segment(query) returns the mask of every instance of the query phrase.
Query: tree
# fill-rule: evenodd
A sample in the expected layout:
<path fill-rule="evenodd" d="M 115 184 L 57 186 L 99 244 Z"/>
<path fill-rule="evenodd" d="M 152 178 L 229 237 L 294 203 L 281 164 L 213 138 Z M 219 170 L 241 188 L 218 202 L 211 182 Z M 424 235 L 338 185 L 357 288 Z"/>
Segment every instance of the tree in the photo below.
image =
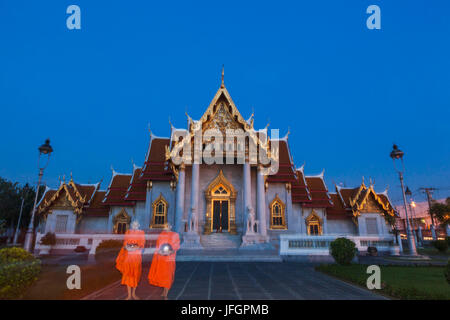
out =
<path fill-rule="evenodd" d="M 33 187 L 28 184 L 28 183 L 22 186 L 19 183 L 10 181 L 0 177 L 0 222 L 2 220 L 5 226 L 16 226 L 17 224 L 21 206 L 22 196 L 24 199 L 24 204 L 21 222 L 21 227 L 25 227 L 28 225 L 34 203 L 35 191 Z M 39 193 L 39 197 L 41 197 L 46 187 L 41 186 Z"/>
<path fill-rule="evenodd" d="M 450 224 L 450 197 L 448 197 L 445 203 L 443 203 L 433 202 L 430 211 L 431 214 L 438 219 L 438 220 L 442 225 L 446 226 Z"/>

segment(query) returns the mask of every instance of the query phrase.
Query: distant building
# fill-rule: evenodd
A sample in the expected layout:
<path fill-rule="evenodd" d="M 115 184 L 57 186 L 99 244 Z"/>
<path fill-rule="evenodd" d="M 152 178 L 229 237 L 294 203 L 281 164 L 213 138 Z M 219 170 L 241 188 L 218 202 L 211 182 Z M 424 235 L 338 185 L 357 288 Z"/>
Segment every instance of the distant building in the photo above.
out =
<path fill-rule="evenodd" d="M 418 230 L 419 226 L 422 228 L 422 232 L 425 239 L 431 239 L 431 228 L 432 222 L 431 217 L 429 213 L 429 205 L 427 201 L 421 202 L 414 202 L 408 205 L 408 213 L 412 230 Z M 394 206 L 400 217 L 397 219 L 396 226 L 401 233 L 406 234 L 406 219 L 405 210 L 403 205 Z M 440 225 L 438 220 L 435 218 L 434 220 L 437 233 L 439 237 L 444 237 L 446 234 L 445 228 Z M 445 203 L 446 199 L 433 200 L 439 203 Z"/>

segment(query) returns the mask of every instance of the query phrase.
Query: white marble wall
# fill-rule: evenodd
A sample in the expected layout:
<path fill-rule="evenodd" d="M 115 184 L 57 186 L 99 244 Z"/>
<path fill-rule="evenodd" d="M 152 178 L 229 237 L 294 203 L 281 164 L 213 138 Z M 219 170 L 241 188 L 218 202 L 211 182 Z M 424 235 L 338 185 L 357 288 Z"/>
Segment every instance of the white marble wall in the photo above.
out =
<path fill-rule="evenodd" d="M 61 215 L 65 215 L 69 218 L 67 218 L 66 231 L 65 233 L 69 233 L 71 234 L 75 233 L 76 223 L 76 214 L 71 210 L 52 210 L 52 213 L 47 214 L 47 220 L 46 220 L 44 233 L 51 232 L 55 232 L 57 216 Z"/>
<path fill-rule="evenodd" d="M 108 227 L 108 218 L 106 217 L 94 217 L 84 216 L 79 223 L 76 228 L 76 233 L 81 234 L 101 234 L 110 233 Z"/>
<path fill-rule="evenodd" d="M 358 228 L 353 221 L 349 218 L 350 219 L 329 219 L 327 220 L 328 228 L 328 233 L 331 234 L 338 234 L 343 235 L 341 234 L 350 235 L 358 235 Z"/>
<path fill-rule="evenodd" d="M 377 225 L 378 235 L 389 235 L 389 232 L 390 228 L 386 221 L 385 220 L 383 215 L 379 213 L 363 213 L 358 216 L 358 229 L 359 235 L 363 236 L 368 235 L 366 225 L 366 219 L 369 218 L 375 218 L 377 222 Z"/>

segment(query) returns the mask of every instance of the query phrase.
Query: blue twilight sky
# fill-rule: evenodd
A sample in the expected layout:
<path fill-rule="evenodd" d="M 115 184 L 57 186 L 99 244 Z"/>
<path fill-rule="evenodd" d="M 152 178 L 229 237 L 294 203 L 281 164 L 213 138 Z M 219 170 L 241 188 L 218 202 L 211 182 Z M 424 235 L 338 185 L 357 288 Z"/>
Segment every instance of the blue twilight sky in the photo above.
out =
<path fill-rule="evenodd" d="M 38 146 L 49 136 L 55 152 L 43 179 L 50 186 L 58 185 L 58 176 L 72 172 L 76 181 L 86 183 L 104 179 L 103 188 L 108 186 L 111 164 L 118 172 L 131 172 L 131 159 L 141 166 L 148 146 L 148 122 L 156 135 L 169 136 L 169 117 L 176 127 L 186 127 L 185 110 L 194 118 L 200 118 L 220 85 L 221 67 L 225 63 L 225 84 L 245 119 L 255 110 L 255 126 L 262 129 L 270 119 L 270 128 L 280 128 L 282 136 L 290 126 L 289 143 L 297 166 L 304 164 L 306 174 L 318 174 L 325 167 L 325 178 L 331 190 L 335 182 L 357 187 L 362 176 L 374 178 L 377 191 L 389 185 L 393 202 L 400 201 L 399 184 L 389 154 L 394 141 L 405 151 L 406 183 L 421 198 L 418 188 L 427 186 L 441 188 L 436 197 L 441 198 L 450 195 L 450 89 L 450 1 L 408 1 L 404 0 L 302 1 L 94 1 L 76 0 L 40 1 L 0 0 L 0 151 L 0 176 L 16 181 L 34 183 L 37 179 L 36 163 Z M 68 30 L 66 26 L 66 9 L 71 3 L 81 7 L 81 30 Z M 374 3 L 381 8 L 381 30 L 368 30 L 366 8 Z"/>

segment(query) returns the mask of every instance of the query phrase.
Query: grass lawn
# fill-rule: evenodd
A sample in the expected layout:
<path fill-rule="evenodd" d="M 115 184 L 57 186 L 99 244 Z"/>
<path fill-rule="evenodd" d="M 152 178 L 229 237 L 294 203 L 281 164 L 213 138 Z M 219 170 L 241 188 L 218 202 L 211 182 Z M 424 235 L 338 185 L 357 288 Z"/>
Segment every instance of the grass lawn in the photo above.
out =
<path fill-rule="evenodd" d="M 67 279 L 70 275 L 66 273 L 67 265 L 43 265 L 41 274 L 38 279 L 25 293 L 22 299 L 31 300 L 64 300 L 79 299 L 116 281 L 121 278 L 120 272 L 116 269 L 113 261 L 107 261 L 89 265 L 80 266 L 81 272 L 81 289 L 75 289 L 71 290 L 67 289 L 66 283 Z"/>
<path fill-rule="evenodd" d="M 381 293 L 385 294 L 392 297 L 402 299 L 441 299 L 450 300 L 450 286 L 447 282 L 444 276 L 444 267 L 420 266 L 380 266 L 381 270 L 381 278 L 382 286 Z M 335 264 L 321 265 L 316 267 L 317 270 L 325 273 L 360 285 L 366 288 L 366 281 L 369 276 L 366 272 L 368 265 L 353 264 L 348 266 L 343 266 Z"/>

